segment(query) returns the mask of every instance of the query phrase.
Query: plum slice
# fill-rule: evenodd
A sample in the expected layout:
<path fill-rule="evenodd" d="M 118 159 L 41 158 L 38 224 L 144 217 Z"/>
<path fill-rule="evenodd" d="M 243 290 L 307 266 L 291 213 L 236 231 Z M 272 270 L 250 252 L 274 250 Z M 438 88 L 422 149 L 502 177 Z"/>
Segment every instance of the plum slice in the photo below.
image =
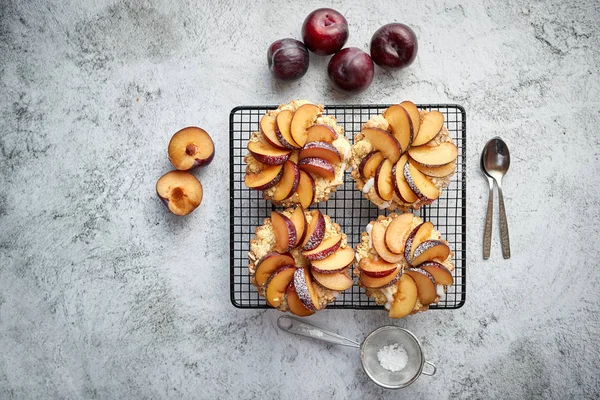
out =
<path fill-rule="evenodd" d="M 398 289 L 394 297 L 389 313 L 389 318 L 402 318 L 409 315 L 413 310 L 416 304 L 418 297 L 417 285 L 410 275 L 409 275 L 403 273 L 396 285 Z"/>
<path fill-rule="evenodd" d="M 307 223 L 303 207 L 300 206 L 295 208 L 291 215 L 290 219 L 295 226 L 297 239 L 293 247 L 297 247 L 304 239 L 306 232 Z"/>
<path fill-rule="evenodd" d="M 299 154 L 299 159 L 310 158 L 319 158 L 327 161 L 333 164 L 341 161 L 341 156 L 338 150 L 332 145 L 326 142 L 308 142 L 304 147 Z"/>
<path fill-rule="evenodd" d="M 426 145 L 417 147 L 411 147 L 408 151 L 409 156 L 415 161 L 423 165 L 430 167 L 438 167 L 447 164 L 456 160 L 458 153 L 458 148 L 452 143 L 446 142 L 435 146 Z"/>
<path fill-rule="evenodd" d="M 337 139 L 337 134 L 333 128 L 327 125 L 321 124 L 317 124 L 312 126 L 307 129 L 307 143 L 314 142 L 326 142 L 330 144 Z"/>
<path fill-rule="evenodd" d="M 353 263 L 355 255 L 354 251 L 351 247 L 347 247 L 342 249 L 339 249 L 332 254 L 325 258 L 320 260 L 315 260 L 311 262 L 312 270 L 323 274 L 340 272 L 351 264 Z"/>
<path fill-rule="evenodd" d="M 404 273 L 410 276 L 414 281 L 417 287 L 417 292 L 419 301 L 424 305 L 428 305 L 432 303 L 437 296 L 437 289 L 435 280 L 431 274 L 424 270 L 416 268 L 405 269 Z"/>
<path fill-rule="evenodd" d="M 214 144 L 209 134 L 204 130 L 198 127 L 191 126 L 182 129 L 175 133 L 171 139 L 168 146 L 168 157 L 174 167 L 179 170 L 188 170 L 197 167 L 207 165 L 214 159 Z"/>
<path fill-rule="evenodd" d="M 377 170 L 382 161 L 385 159 L 384 155 L 379 151 L 372 151 L 365 156 L 361 161 L 359 167 L 359 171 L 361 175 L 362 175 L 364 179 L 368 179 L 375 176 Z"/>
<path fill-rule="evenodd" d="M 418 267 L 430 273 L 434 278 L 437 284 L 449 286 L 453 284 L 453 278 L 452 274 L 443 264 L 433 261 L 428 261 L 418 265 Z"/>
<path fill-rule="evenodd" d="M 283 165 L 277 165 L 275 166 L 266 166 L 261 172 L 257 173 L 247 173 L 244 178 L 246 186 L 252 189 L 257 190 L 265 190 L 270 188 L 277 184 L 280 180 L 283 174 Z"/>
<path fill-rule="evenodd" d="M 381 163 L 376 172 L 375 177 L 375 189 L 378 195 L 383 201 L 388 201 L 392 200 L 394 193 L 394 189 L 392 175 L 392 169 L 394 165 L 389 159 L 384 159 Z"/>
<path fill-rule="evenodd" d="M 316 193 L 316 188 L 315 183 L 311 175 L 304 171 L 300 170 L 300 176 L 297 191 L 300 203 L 303 208 L 307 208 L 313 203 Z"/>
<path fill-rule="evenodd" d="M 438 198 L 441 194 L 439 190 L 427 176 L 421 172 L 411 163 L 407 162 L 404 167 L 404 177 L 410 188 L 419 198 L 427 202 L 431 202 Z"/>
<path fill-rule="evenodd" d="M 294 274 L 294 285 L 297 292 L 298 296 L 302 302 L 309 310 L 316 311 L 320 309 L 320 304 L 317 293 L 314 287 L 311 275 L 307 267 L 301 269 L 297 269 Z"/>
<path fill-rule="evenodd" d="M 288 265 L 280 268 L 273 274 L 267 284 L 266 295 L 267 302 L 272 306 L 276 308 L 280 305 L 282 301 L 287 288 L 292 281 L 297 267 Z"/>
<path fill-rule="evenodd" d="M 283 110 L 277 115 L 276 120 L 276 124 L 275 126 L 276 130 L 277 138 L 282 145 L 286 148 L 291 149 L 297 149 L 301 147 L 294 140 L 291 134 L 291 124 L 293 116 L 293 112 L 289 110 Z"/>
<path fill-rule="evenodd" d="M 426 175 L 433 177 L 445 177 L 450 175 L 454 173 L 456 169 L 456 160 L 449 163 L 441 166 L 435 167 L 431 167 L 422 165 L 416 162 L 415 161 L 414 165 L 417 169 Z"/>
<path fill-rule="evenodd" d="M 370 258 L 362 258 L 359 263 L 359 268 L 361 273 L 373 278 L 380 278 L 385 277 L 393 273 L 397 268 L 399 264 L 389 263 L 382 259 L 375 260 Z"/>
<path fill-rule="evenodd" d="M 408 161 L 408 157 L 405 153 L 400 159 L 397 164 L 393 166 L 392 173 L 393 177 L 394 189 L 396 194 L 400 199 L 406 203 L 411 204 L 418 200 L 417 196 L 412 190 L 406 180 L 404 176 L 404 167 Z"/>
<path fill-rule="evenodd" d="M 283 164 L 287 161 L 290 156 L 291 151 L 279 149 L 267 143 L 260 142 L 256 141 L 250 141 L 247 147 L 249 151 L 256 160 L 264 164 L 269 165 L 279 165 Z"/>
<path fill-rule="evenodd" d="M 410 261 L 412 260 L 414 252 L 417 246 L 428 238 L 431 234 L 434 228 L 433 224 L 428 221 L 420 224 L 413 229 L 406 240 L 405 245 L 404 256 L 406 261 L 410 266 Z"/>
<path fill-rule="evenodd" d="M 381 223 L 377 222 L 373 224 L 373 226 L 371 234 L 372 244 L 374 248 L 380 257 L 386 261 L 394 264 L 402 262 L 404 259 L 404 254 L 395 254 L 389 251 L 385 243 L 385 236 L 386 228 Z"/>
<path fill-rule="evenodd" d="M 342 291 L 348 289 L 354 285 L 353 279 L 343 272 L 333 273 L 322 273 L 316 272 L 313 267 L 313 277 L 315 281 L 326 288 L 336 291 Z"/>
<path fill-rule="evenodd" d="M 450 253 L 450 249 L 446 243 L 440 240 L 426 240 L 419 244 L 415 249 L 413 254 L 413 258 L 410 263 L 412 265 L 417 266 L 422 263 L 428 261 L 435 261 L 433 260 L 444 261 L 448 257 Z"/>
<path fill-rule="evenodd" d="M 366 128 L 361 131 L 365 138 L 367 140 L 389 160 L 394 164 L 399 160 L 402 153 L 400 145 L 395 137 L 387 131 L 377 128 Z"/>
<path fill-rule="evenodd" d="M 255 279 L 258 286 L 262 286 L 266 284 L 273 273 L 280 268 L 287 265 L 294 265 L 294 258 L 290 253 L 286 253 L 282 254 L 277 252 L 270 252 L 263 256 L 259 261 L 255 271 Z"/>
<path fill-rule="evenodd" d="M 260 121 L 260 128 L 266 141 L 273 146 L 280 149 L 286 149 L 286 147 L 278 140 L 276 130 L 276 118 L 273 116 L 267 114 L 262 117 Z"/>
<path fill-rule="evenodd" d="M 296 164 L 289 160 L 284 163 L 283 169 L 283 174 L 280 180 L 275 189 L 275 192 L 273 196 L 273 201 L 281 201 L 286 199 L 292 196 L 295 192 L 298 186 L 300 177 L 298 168 Z"/>
<path fill-rule="evenodd" d="M 293 141 L 301 147 L 307 143 L 308 136 L 307 129 L 314 123 L 321 111 L 315 104 L 304 104 L 297 109 L 292 118 L 290 130 Z"/>
<path fill-rule="evenodd" d="M 271 214 L 271 220 L 273 229 L 275 234 L 276 242 L 275 250 L 280 253 L 285 253 L 291 250 L 295 246 L 297 235 L 294 224 L 288 217 L 281 213 L 273 211 Z"/>
<path fill-rule="evenodd" d="M 308 309 L 300 299 L 297 292 L 293 280 L 288 287 L 286 292 L 288 308 L 294 314 L 298 316 L 308 316 L 314 314 L 314 311 Z"/>
<path fill-rule="evenodd" d="M 419 146 L 427 143 L 437 136 L 441 129 L 443 125 L 444 121 L 444 117 L 442 113 L 438 111 L 431 111 L 426 114 L 421 122 L 419 133 L 413 141 L 412 146 Z"/>
<path fill-rule="evenodd" d="M 298 167 L 302 170 L 306 172 L 315 174 L 324 178 L 330 181 L 335 178 L 335 170 L 332 164 L 324 159 L 311 157 L 312 158 L 306 158 L 299 160 Z"/>
<path fill-rule="evenodd" d="M 406 110 L 410 117 L 412 123 L 413 131 L 413 141 L 417 136 L 420 129 L 420 115 L 419 111 L 417 107 L 413 102 L 409 101 L 404 101 L 399 105 Z"/>
<path fill-rule="evenodd" d="M 413 128 L 411 119 L 407 111 L 399 105 L 392 105 L 385 111 L 384 116 L 390 127 L 393 135 L 398 141 L 402 152 L 406 152 L 409 148 L 412 142 L 414 136 L 413 133 Z"/>
<path fill-rule="evenodd" d="M 309 251 L 315 249 L 322 241 L 324 237 L 326 229 L 326 222 L 322 213 L 318 210 L 311 210 L 309 214 L 311 215 L 311 219 L 308 225 L 305 238 L 302 244 L 302 250 Z"/>
<path fill-rule="evenodd" d="M 324 259 L 332 254 L 340 247 L 342 240 L 342 234 L 337 234 L 327 238 L 326 238 L 314 249 L 302 252 L 304 257 L 311 261 Z"/>
<path fill-rule="evenodd" d="M 372 277 L 365 274 L 360 275 L 359 283 L 364 287 L 378 289 L 384 288 L 390 286 L 396 282 L 402 276 L 401 268 L 398 264 L 396 267 L 390 274 L 380 277 Z"/>
<path fill-rule="evenodd" d="M 170 171 L 157 180 L 156 189 L 157 194 L 170 211 L 177 215 L 183 216 L 189 214 L 201 204 L 203 193 L 202 185 L 194 175 L 186 171 Z"/>
<path fill-rule="evenodd" d="M 391 221 L 386 230 L 385 235 L 385 242 L 386 246 L 392 253 L 399 254 L 404 254 L 405 242 L 410 230 L 413 218 L 413 214 L 409 213 L 398 215 Z"/>

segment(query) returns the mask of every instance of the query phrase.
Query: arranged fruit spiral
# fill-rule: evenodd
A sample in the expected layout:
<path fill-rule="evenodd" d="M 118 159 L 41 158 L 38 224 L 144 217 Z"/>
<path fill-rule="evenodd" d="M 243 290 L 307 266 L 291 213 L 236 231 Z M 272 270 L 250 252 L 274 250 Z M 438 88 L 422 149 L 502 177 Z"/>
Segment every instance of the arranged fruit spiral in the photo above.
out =
<path fill-rule="evenodd" d="M 364 124 L 360 133 L 355 137 L 350 164 L 353 168 L 352 175 L 359 189 L 364 193 L 366 198 L 373 202 L 381 209 L 399 210 L 417 209 L 436 200 L 449 185 L 456 168 L 458 150 L 444 124 L 444 115 L 438 111 L 419 111 L 413 102 L 406 101 L 387 108 L 382 115 L 375 116 Z"/>
<path fill-rule="evenodd" d="M 255 237 L 250 241 L 249 268 L 252 284 L 257 287 L 259 294 L 265 297 L 269 304 L 281 311 L 288 311 L 300 316 L 306 316 L 324 308 L 329 303 L 334 301 L 338 293 L 351 287 L 353 283 L 349 270 L 355 259 L 355 252 L 348 244 L 346 235 L 341 231 L 339 225 L 331 221 L 329 217 L 316 210 L 306 211 L 299 205 L 296 209 L 290 208 L 280 212 L 273 211 L 263 224 L 256 229 Z"/>
<path fill-rule="evenodd" d="M 260 121 L 260 130 L 253 133 L 248 143 L 249 154 L 245 157 L 246 166 L 245 185 L 252 189 L 262 190 L 264 198 L 286 207 L 299 204 L 306 208 L 313 204 L 327 200 L 331 192 L 343 183 L 343 176 L 351 151 L 349 142 L 344 136 L 344 131 L 334 117 L 323 115 L 323 106 L 313 104 L 303 99 L 285 104 L 263 116 Z"/>
<path fill-rule="evenodd" d="M 437 303 L 440 298 L 453 283 L 453 275 L 454 265 L 452 260 L 453 254 L 448 244 L 430 222 L 423 222 L 421 218 L 408 213 L 398 215 L 393 213 L 386 217 L 382 216 L 367 225 L 367 231 L 361 234 L 361 240 L 356 249 L 358 265 L 353 274 L 358 277 L 360 286 L 366 288 L 366 295 L 374 298 L 377 304 L 385 306 L 391 318 L 401 318 L 413 313 L 427 310 L 430 304 Z"/>

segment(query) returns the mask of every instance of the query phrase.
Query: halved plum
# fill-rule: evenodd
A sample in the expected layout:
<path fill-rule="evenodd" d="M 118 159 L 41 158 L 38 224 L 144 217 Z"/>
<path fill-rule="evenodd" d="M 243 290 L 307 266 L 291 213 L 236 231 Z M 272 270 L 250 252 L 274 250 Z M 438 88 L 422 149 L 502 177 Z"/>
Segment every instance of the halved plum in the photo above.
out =
<path fill-rule="evenodd" d="M 320 245 L 324 237 L 326 229 L 326 222 L 324 217 L 319 210 L 312 210 L 308 213 L 312 216 L 307 228 L 305 238 L 301 245 L 303 250 L 308 251 L 315 249 L 316 247 Z"/>
<path fill-rule="evenodd" d="M 325 258 L 320 260 L 315 260 L 310 263 L 314 271 L 323 274 L 334 273 L 339 272 L 347 267 L 353 263 L 355 255 L 354 251 L 351 247 L 347 247 L 342 249 L 339 249 L 332 254 Z"/>
<path fill-rule="evenodd" d="M 199 127 L 191 126 L 182 129 L 175 133 L 171 139 L 168 146 L 168 157 L 174 167 L 179 170 L 188 170 L 197 167 L 210 164 L 214 157 L 214 144 L 210 136 L 206 131 Z"/>
<path fill-rule="evenodd" d="M 312 158 L 305 158 L 298 161 L 298 167 L 302 170 L 306 172 L 315 174 L 324 178 L 330 181 L 335 178 L 335 170 L 332 164 L 324 159 L 311 157 Z"/>
<path fill-rule="evenodd" d="M 381 163 L 385 158 L 382 152 L 376 150 L 369 153 L 361 160 L 359 167 L 359 171 L 361 175 L 364 179 L 368 179 L 375 176 L 377 170 Z"/>
<path fill-rule="evenodd" d="M 307 143 L 314 142 L 326 142 L 330 144 L 337 139 L 337 134 L 333 128 L 327 125 L 319 124 L 311 126 L 307 130 Z"/>
<path fill-rule="evenodd" d="M 292 265 L 288 265 L 280 268 L 272 275 L 267 284 L 266 295 L 266 299 L 269 304 L 275 308 L 279 306 L 290 283 L 293 280 L 296 267 Z"/>
<path fill-rule="evenodd" d="M 394 164 L 398 161 L 402 153 L 400 145 L 395 137 L 390 133 L 382 129 L 376 128 L 365 128 L 361 131 L 364 136 L 371 144 L 374 147 L 378 150 L 388 159 Z"/>
<path fill-rule="evenodd" d="M 431 111 L 426 114 L 421 122 L 419 133 L 413 141 L 412 146 L 419 146 L 429 142 L 438 135 L 443 126 L 444 121 L 444 117 L 442 113 L 438 111 Z"/>
<path fill-rule="evenodd" d="M 291 250 L 296 243 L 297 235 L 295 227 L 292 221 L 288 217 L 281 213 L 274 211 L 271 214 L 271 222 L 275 234 L 276 242 L 275 250 L 280 253 L 285 253 Z"/>
<path fill-rule="evenodd" d="M 308 136 L 307 129 L 314 123 L 321 111 L 315 104 L 304 104 L 296 110 L 291 121 L 291 134 L 293 141 L 301 147 L 307 143 Z"/>
<path fill-rule="evenodd" d="M 280 180 L 283 174 L 283 165 L 276 165 L 274 166 L 266 166 L 261 172 L 257 173 L 247 173 L 244 178 L 245 183 L 247 187 L 251 189 L 258 190 L 266 190 L 276 185 Z"/>
<path fill-rule="evenodd" d="M 327 238 L 323 239 L 321 243 L 314 249 L 302 252 L 302 255 L 309 260 L 312 261 L 324 259 L 332 254 L 340 247 L 342 240 L 342 234 L 337 234 Z"/>
<path fill-rule="evenodd" d="M 293 256 L 289 253 L 282 254 L 277 252 L 270 252 L 263 256 L 259 261 L 255 271 L 255 279 L 258 286 L 262 286 L 266 284 L 273 273 L 280 268 L 287 265 L 294 265 L 295 262 Z"/>
<path fill-rule="evenodd" d="M 170 211 L 177 215 L 183 216 L 189 214 L 201 204 L 203 196 L 203 192 L 202 185 L 194 175 L 186 171 L 170 171 L 162 176 L 157 182 L 156 187 L 157 194 L 164 204 L 168 207 Z"/>
<path fill-rule="evenodd" d="M 307 158 L 319 158 L 327 161 L 333 164 L 337 163 L 341 161 L 341 156 L 337 149 L 332 145 L 326 142 L 308 142 L 304 147 L 299 154 L 299 159 L 301 160 Z"/>
<path fill-rule="evenodd" d="M 300 177 L 299 170 L 296 164 L 289 160 L 284 163 L 283 169 L 283 174 L 281 179 L 277 185 L 273 197 L 273 201 L 281 201 L 286 199 L 292 196 L 295 192 L 298 186 Z"/>
<path fill-rule="evenodd" d="M 300 170 L 300 177 L 298 185 L 296 192 L 298 193 L 299 201 L 303 208 L 308 208 L 313 202 L 316 195 L 316 188 L 315 183 L 311 175 L 304 171 Z"/>
<path fill-rule="evenodd" d="M 250 141 L 247 147 L 249 151 L 256 160 L 264 164 L 269 165 L 279 165 L 283 164 L 287 161 L 290 156 L 291 152 L 290 150 L 283 150 L 275 147 L 265 142 L 265 143 L 257 141 Z"/>

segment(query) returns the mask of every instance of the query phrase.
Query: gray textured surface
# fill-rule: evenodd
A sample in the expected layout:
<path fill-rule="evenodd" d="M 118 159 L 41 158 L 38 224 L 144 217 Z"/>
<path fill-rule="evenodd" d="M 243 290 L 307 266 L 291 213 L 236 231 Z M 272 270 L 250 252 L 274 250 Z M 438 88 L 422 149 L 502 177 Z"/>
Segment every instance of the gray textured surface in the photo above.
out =
<path fill-rule="evenodd" d="M 308 1 L 280 6 L 264 1 L 251 5 L 222 2 L 112 1 L 1 1 L 0 15 L 0 398 L 299 398 L 391 398 L 399 395 L 415 398 L 599 398 L 600 392 L 598 265 L 600 161 L 599 6 L 595 1 L 477 2 L 435 1 L 415 4 L 372 1 L 367 8 L 356 1 L 332 2 L 351 22 L 350 44 L 366 49 L 372 32 L 386 22 L 401 21 L 410 24 L 419 36 L 420 53 L 413 67 L 393 75 L 378 71 L 371 89 L 351 99 L 336 96 L 328 87 L 325 58 L 312 57 L 309 73 L 299 82 L 283 85 L 270 80 L 265 61 L 266 46 L 280 37 L 298 37 L 303 17 L 323 3 Z M 275 311 L 238 311 L 228 302 L 228 190 L 222 181 L 228 170 L 228 112 L 236 105 L 286 102 L 294 97 L 329 103 L 446 102 L 462 103 L 468 114 L 468 298 L 462 310 L 423 313 L 394 323 L 409 328 L 422 339 L 427 357 L 440 367 L 437 377 L 423 377 L 401 393 L 380 390 L 363 375 L 356 350 L 332 347 L 277 332 Z M 153 193 L 156 179 L 171 168 L 165 154 L 168 140 L 176 130 L 191 123 L 204 127 L 215 139 L 217 154 L 211 166 L 196 173 L 206 189 L 203 205 L 186 219 L 168 215 Z M 513 257 L 503 261 L 499 245 L 497 211 L 491 261 L 481 261 L 483 219 L 487 200 L 487 183 L 479 173 L 479 151 L 487 139 L 500 134 L 511 148 L 513 165 L 504 183 Z M 388 320 L 384 312 L 329 310 L 310 319 L 357 339 Z"/>

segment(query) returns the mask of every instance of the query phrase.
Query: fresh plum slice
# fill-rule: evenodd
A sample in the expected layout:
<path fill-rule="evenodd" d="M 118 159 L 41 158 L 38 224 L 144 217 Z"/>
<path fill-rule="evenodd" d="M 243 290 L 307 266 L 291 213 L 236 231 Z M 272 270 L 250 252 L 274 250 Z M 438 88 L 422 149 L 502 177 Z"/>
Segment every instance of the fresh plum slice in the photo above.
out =
<path fill-rule="evenodd" d="M 411 190 L 421 199 L 427 202 L 431 202 L 440 196 L 440 192 L 430 179 L 421 172 L 409 161 L 404 165 L 404 176 Z"/>
<path fill-rule="evenodd" d="M 265 190 L 270 188 L 277 184 L 280 180 L 283 174 L 283 165 L 277 165 L 275 166 L 266 166 L 261 172 L 257 173 L 247 173 L 244 179 L 246 186 L 252 189 L 259 190 Z"/>
<path fill-rule="evenodd" d="M 312 250 L 304 251 L 302 253 L 304 257 L 311 261 L 324 259 L 332 254 L 340 247 L 342 240 L 341 234 L 337 234 L 335 235 L 324 239 L 317 247 Z"/>
<path fill-rule="evenodd" d="M 444 116 L 441 112 L 437 111 L 430 111 L 424 115 L 423 119 L 420 126 L 419 133 L 413 141 L 412 146 L 416 147 L 427 143 L 437 136 L 442 128 L 444 121 Z"/>
<path fill-rule="evenodd" d="M 317 293 L 314 287 L 313 288 L 313 283 L 309 268 L 305 267 L 306 268 L 297 269 L 294 274 L 294 285 L 297 292 L 298 296 L 302 302 L 308 309 L 312 311 L 316 311 L 320 309 L 320 305 Z"/>
<path fill-rule="evenodd" d="M 418 267 L 430 273 L 434 278 L 437 284 L 449 286 L 453 284 L 453 278 L 452 274 L 443 264 L 433 261 L 429 261 L 418 265 Z"/>
<path fill-rule="evenodd" d="M 359 171 L 364 179 L 369 179 L 372 177 L 374 177 L 379 166 L 385 157 L 381 152 L 376 150 L 369 153 L 361 160 L 359 167 Z"/>
<path fill-rule="evenodd" d="M 283 110 L 276 116 L 276 132 L 277 138 L 282 145 L 286 148 L 291 149 L 297 149 L 301 147 L 294 141 L 291 132 L 291 124 L 293 117 L 293 112 L 289 110 Z"/>
<path fill-rule="evenodd" d="M 447 164 L 437 167 L 430 167 L 422 165 L 416 162 L 415 161 L 413 165 L 420 171 L 426 175 L 432 177 L 445 177 L 450 175 L 454 173 L 456 169 L 456 160 Z"/>
<path fill-rule="evenodd" d="M 255 278 L 256 282 L 259 287 L 265 285 L 268 281 L 272 274 L 278 269 L 284 266 L 289 265 L 294 265 L 294 258 L 290 253 L 286 253 L 282 254 L 277 252 L 270 252 L 263 256 L 260 261 L 259 261 L 255 271 Z"/>
<path fill-rule="evenodd" d="M 297 239 L 293 247 L 297 247 L 303 241 L 306 234 L 306 230 L 307 224 L 304 210 L 302 206 L 299 206 L 294 209 L 290 218 L 295 227 Z"/>
<path fill-rule="evenodd" d="M 333 128 L 327 125 L 319 124 L 311 126 L 307 130 L 307 143 L 314 142 L 326 142 L 330 144 L 337 139 L 337 134 Z"/>
<path fill-rule="evenodd" d="M 275 188 L 275 192 L 273 196 L 273 201 L 281 201 L 286 199 L 292 196 L 295 192 L 298 186 L 299 180 L 300 179 L 299 170 L 296 164 L 289 160 L 284 163 L 283 169 L 283 175 L 281 179 Z"/>
<path fill-rule="evenodd" d="M 409 213 L 404 214 L 398 215 L 391 221 L 386 230 L 385 235 L 385 244 L 392 253 L 404 255 L 405 241 L 409 233 L 413 218 L 413 214 Z"/>
<path fill-rule="evenodd" d="M 392 105 L 385 111 L 384 116 L 390 127 L 393 135 L 399 142 L 402 152 L 406 152 L 409 148 L 413 139 L 413 128 L 411 119 L 407 111 L 399 105 Z"/>
<path fill-rule="evenodd" d="M 307 208 L 313 203 L 316 193 L 316 187 L 313 179 L 310 174 L 301 170 L 299 171 L 300 175 L 299 182 L 297 190 L 296 190 L 298 194 L 300 203 L 303 208 Z"/>
<path fill-rule="evenodd" d="M 283 164 L 287 161 L 290 156 L 291 151 L 279 149 L 269 144 L 255 141 L 250 141 L 247 147 L 249 151 L 256 160 L 264 164 L 269 165 L 279 165 Z"/>
<path fill-rule="evenodd" d="M 400 105 L 407 111 L 410 117 L 412 123 L 413 131 L 413 140 L 418 135 L 420 127 L 420 115 L 419 111 L 417 107 L 413 102 L 409 101 L 403 101 Z"/>
<path fill-rule="evenodd" d="M 384 159 L 381 163 L 376 172 L 375 179 L 375 188 L 378 195 L 383 201 L 388 201 L 392 200 L 394 193 L 394 189 L 392 175 L 392 169 L 394 164 L 388 159 Z"/>
<path fill-rule="evenodd" d="M 293 280 L 288 287 L 286 294 L 287 298 L 287 302 L 290 312 L 298 316 L 308 316 L 314 314 L 314 311 L 309 310 L 300 299 L 295 288 Z"/>
<path fill-rule="evenodd" d="M 280 253 L 285 253 L 291 250 L 295 245 L 297 236 L 294 224 L 292 222 L 288 217 L 281 213 L 273 211 L 271 214 L 271 220 L 276 240 L 275 250 Z"/>
<path fill-rule="evenodd" d="M 296 143 L 300 148 L 306 144 L 308 136 L 307 129 L 312 125 L 313 125 L 318 116 L 321 113 L 320 108 L 313 104 L 304 104 L 297 109 L 292 118 L 290 127 L 291 135 L 294 143 Z"/>
<path fill-rule="evenodd" d="M 288 265 L 280 268 L 272 275 L 267 284 L 266 294 L 266 298 L 269 304 L 274 307 L 277 308 L 281 303 L 288 286 L 293 280 L 296 267 L 292 265 Z"/>
<path fill-rule="evenodd" d="M 411 147 L 408 152 L 409 156 L 415 161 L 425 166 L 432 167 L 438 167 L 452 162 L 456 160 L 458 153 L 458 148 L 452 143 L 447 142 L 434 146 L 430 146 L 426 145 L 417 147 Z"/>
<path fill-rule="evenodd" d="M 394 297 L 389 313 L 389 318 L 402 318 L 408 316 L 413 310 L 416 304 L 418 297 L 418 292 L 416 283 L 408 274 L 402 274 L 399 280 L 396 284 L 398 289 Z"/>
<path fill-rule="evenodd" d="M 433 224 L 428 221 L 420 224 L 414 228 L 408 236 L 406 240 L 405 245 L 404 256 L 406 261 L 410 266 L 410 261 L 412 260 L 414 252 L 417 246 L 427 239 L 431 234 L 434 228 Z"/>
<path fill-rule="evenodd" d="M 156 189 L 157 194 L 170 211 L 177 215 L 183 216 L 189 214 L 201 204 L 203 193 L 202 185 L 194 175 L 186 171 L 170 171 L 157 180 Z"/>
<path fill-rule="evenodd" d="M 174 167 L 179 170 L 188 170 L 197 167 L 207 165 L 211 162 L 214 156 L 214 144 L 209 134 L 204 130 L 194 126 L 183 128 L 174 134 L 169 143 L 168 150 L 168 157 Z"/>
<path fill-rule="evenodd" d="M 381 278 L 387 276 L 397 270 L 398 264 L 393 263 L 389 263 L 382 259 L 375 260 L 370 258 L 362 258 L 359 263 L 359 268 L 361 273 L 373 278 Z"/>
<path fill-rule="evenodd" d="M 273 146 L 280 149 L 288 149 L 277 139 L 276 122 L 276 117 L 267 114 L 262 117 L 260 121 L 260 128 L 266 141 Z"/>
<path fill-rule="evenodd" d="M 366 140 L 367 140 L 389 160 L 394 164 L 399 160 L 402 153 L 400 145 L 395 137 L 387 131 L 377 128 L 364 128 L 362 132 Z"/>
<path fill-rule="evenodd" d="M 325 258 L 320 260 L 315 260 L 311 262 L 314 271 L 316 271 L 322 274 L 333 273 L 339 272 L 347 267 L 353 263 L 355 255 L 354 251 L 351 247 L 347 247 L 342 249 L 339 249 L 332 254 Z"/>
<path fill-rule="evenodd" d="M 348 289 L 353 286 L 353 279 L 348 276 L 345 272 L 329 273 L 320 273 L 316 271 L 313 266 L 313 270 L 312 274 L 315 281 L 324 287 L 336 291 L 343 291 Z"/>
<path fill-rule="evenodd" d="M 392 169 L 393 180 L 395 193 L 400 199 L 406 203 L 411 204 L 417 201 L 418 199 L 417 195 L 414 193 L 406 181 L 404 174 L 404 167 L 408 161 L 408 157 L 405 153 L 400 159 Z"/>
<path fill-rule="evenodd" d="M 373 247 L 381 258 L 390 263 L 400 263 L 404 258 L 404 254 L 395 254 L 389 251 L 385 243 L 385 236 L 386 228 L 380 222 L 374 222 L 371 234 L 372 243 Z"/>
<path fill-rule="evenodd" d="M 446 260 L 450 253 L 450 249 L 446 243 L 440 240 L 426 240 L 421 243 L 416 247 L 414 251 L 413 258 L 410 264 L 414 266 L 417 266 L 424 262 L 428 261 L 432 261 L 436 260 L 440 262 Z"/>
<path fill-rule="evenodd" d="M 384 288 L 390 286 L 396 282 L 402 276 L 401 268 L 398 264 L 395 269 L 390 274 L 380 277 L 372 277 L 365 274 L 360 275 L 359 283 L 364 287 L 369 288 L 379 289 Z"/>
<path fill-rule="evenodd" d="M 308 225 L 305 238 L 302 244 L 302 250 L 309 251 L 315 249 L 322 241 L 324 237 L 326 229 L 326 222 L 324 217 L 319 210 L 311 210 L 309 214 L 311 215 L 311 219 Z"/>
<path fill-rule="evenodd" d="M 341 161 L 341 156 L 337 149 L 332 145 L 326 142 L 308 142 L 304 147 L 299 154 L 299 159 L 310 158 L 318 158 L 323 159 L 333 164 L 337 163 Z"/>
<path fill-rule="evenodd" d="M 324 178 L 331 181 L 335 178 L 335 170 L 332 164 L 326 160 L 312 157 L 313 158 L 306 158 L 299 160 L 298 167 L 302 170 L 306 172 L 315 174 Z"/>
<path fill-rule="evenodd" d="M 413 279 L 417 287 L 418 297 L 419 301 L 424 305 L 428 305 L 432 303 L 437 296 L 437 289 L 435 280 L 431 274 L 426 271 L 422 269 L 416 268 L 410 268 L 403 271 Z"/>

